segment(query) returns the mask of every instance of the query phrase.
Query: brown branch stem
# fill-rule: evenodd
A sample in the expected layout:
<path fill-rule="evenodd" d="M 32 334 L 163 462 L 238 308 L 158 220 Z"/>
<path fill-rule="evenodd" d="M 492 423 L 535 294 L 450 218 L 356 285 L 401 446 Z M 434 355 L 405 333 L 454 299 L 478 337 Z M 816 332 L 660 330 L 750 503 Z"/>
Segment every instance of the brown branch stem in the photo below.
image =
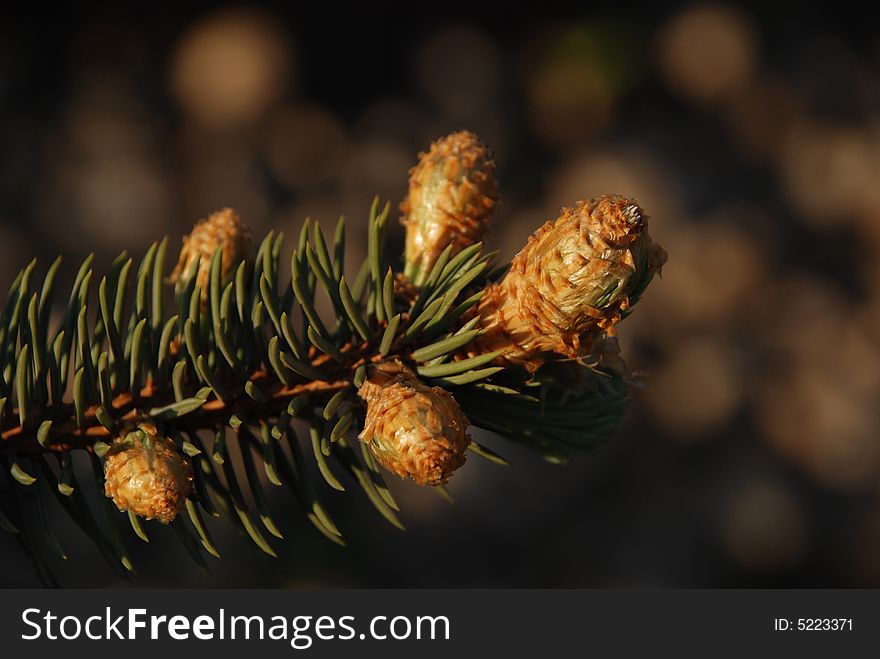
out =
<path fill-rule="evenodd" d="M 7 453 L 23 454 L 30 453 L 63 452 L 78 448 L 90 450 L 96 442 L 112 440 L 114 433 L 98 422 L 96 413 L 99 405 L 93 405 L 84 412 L 85 423 L 82 428 L 77 426 L 72 403 L 56 409 L 51 418 L 53 422 L 44 447 L 36 441 L 36 427 L 16 425 L 0 432 L 0 454 Z M 288 401 L 299 394 L 314 394 L 321 400 L 352 384 L 350 379 L 341 378 L 331 381 L 308 381 L 287 386 L 279 385 L 271 393 L 267 401 L 259 402 L 248 397 L 243 390 L 228 404 L 219 399 L 209 400 L 198 410 L 176 420 L 175 426 L 189 430 L 214 428 L 220 423 L 226 423 L 233 413 L 245 418 L 275 416 L 286 410 Z M 157 388 L 149 382 L 136 396 L 129 392 L 119 394 L 113 400 L 111 414 L 118 425 L 147 418 L 147 410 L 175 403 L 173 391 Z M 248 378 L 258 384 L 274 380 L 269 374 L 259 370 Z M 12 413 L 16 417 L 19 411 L 15 409 Z"/>

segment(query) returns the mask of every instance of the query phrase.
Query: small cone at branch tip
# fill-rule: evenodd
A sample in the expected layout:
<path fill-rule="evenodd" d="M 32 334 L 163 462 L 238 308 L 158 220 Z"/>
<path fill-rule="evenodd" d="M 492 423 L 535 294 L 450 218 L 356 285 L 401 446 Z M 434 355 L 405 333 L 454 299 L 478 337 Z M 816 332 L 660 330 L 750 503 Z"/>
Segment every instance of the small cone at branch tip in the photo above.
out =
<path fill-rule="evenodd" d="M 487 231 L 497 199 L 495 165 L 489 150 L 472 132 L 460 131 L 449 135 L 434 142 L 428 151 L 420 154 L 418 164 L 410 170 L 408 195 L 401 205 L 401 222 L 406 228 L 405 253 L 405 270 L 408 277 L 420 285 L 440 255 L 448 245 L 452 245 L 452 255 L 481 240 Z"/>
<path fill-rule="evenodd" d="M 242 260 L 252 264 L 253 258 L 253 246 L 251 228 L 230 208 L 224 208 L 197 222 L 190 234 L 184 237 L 178 262 L 168 281 L 175 284 L 179 292 L 196 276 L 196 285 L 200 288 L 203 308 L 208 301 L 211 261 L 216 248 L 222 248 L 221 261 L 221 275 L 224 286 L 234 277 L 236 269 Z"/>
<path fill-rule="evenodd" d="M 580 201 L 570 208 L 563 208 L 557 218 L 549 221 L 532 234 L 524 248 L 514 258 L 510 268 L 500 283 L 490 285 L 476 311 L 484 333 L 468 349 L 473 355 L 504 349 L 499 362 L 534 370 L 550 359 L 579 358 L 588 355 L 602 336 L 615 336 L 615 326 L 638 299 L 666 261 L 666 252 L 652 240 L 648 232 L 648 218 L 632 198 L 614 195 L 604 195 L 588 201 Z"/>
<path fill-rule="evenodd" d="M 193 471 L 189 460 L 177 452 L 173 441 L 157 434 L 155 427 L 150 424 L 141 424 L 138 428 L 115 440 L 107 454 L 104 466 L 105 478 L 105 495 L 113 500 L 119 510 L 132 512 L 146 519 L 157 519 L 164 524 L 169 524 L 183 508 L 192 490 Z"/>
<path fill-rule="evenodd" d="M 359 392 L 367 405 L 365 425 L 359 437 L 367 444 L 376 458 L 385 468 L 403 478 L 409 478 L 421 485 L 438 485 L 447 482 L 452 473 L 465 463 L 470 437 L 466 432 L 469 422 L 450 393 L 439 387 L 430 387 L 422 383 L 412 371 L 398 361 L 378 365 L 372 368 Z"/>

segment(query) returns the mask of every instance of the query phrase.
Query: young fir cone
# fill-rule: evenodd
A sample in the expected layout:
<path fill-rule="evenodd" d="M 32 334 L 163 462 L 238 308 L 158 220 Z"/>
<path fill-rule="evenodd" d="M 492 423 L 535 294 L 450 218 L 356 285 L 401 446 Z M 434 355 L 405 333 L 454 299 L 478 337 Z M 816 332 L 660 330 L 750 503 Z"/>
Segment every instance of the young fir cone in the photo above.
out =
<path fill-rule="evenodd" d="M 460 131 L 435 141 L 427 152 L 420 154 L 418 163 L 410 172 L 408 195 L 401 205 L 401 222 L 406 228 L 405 253 L 405 272 L 416 284 L 421 285 L 440 255 L 451 244 L 453 255 L 482 239 L 488 228 L 497 198 L 494 162 L 488 149 L 472 132 Z"/>
<path fill-rule="evenodd" d="M 183 508 L 192 490 L 193 471 L 189 460 L 178 453 L 172 440 L 158 435 L 155 427 L 150 424 L 141 424 L 138 428 L 115 440 L 107 454 L 104 467 L 105 475 L 105 493 L 121 511 L 129 511 L 147 519 L 157 519 L 164 524 L 169 524 Z"/>
<path fill-rule="evenodd" d="M 253 262 L 253 246 L 250 227 L 230 208 L 224 208 L 197 222 L 190 234 L 184 237 L 178 262 L 168 281 L 175 284 L 178 292 L 185 288 L 194 276 L 201 292 L 202 306 L 206 305 L 209 294 L 209 285 L 211 260 L 216 249 L 221 246 L 221 274 L 224 286 L 234 277 L 236 268 L 242 260 Z"/>
<path fill-rule="evenodd" d="M 368 445 L 376 458 L 385 468 L 403 478 L 409 478 L 421 485 L 437 485 L 445 483 L 456 469 L 466 462 L 465 454 L 471 437 L 465 432 L 469 422 L 451 394 L 439 387 L 429 387 L 422 383 L 412 371 L 399 362 L 390 362 L 374 366 L 358 392 L 367 405 L 365 426 L 359 437 Z"/>
<path fill-rule="evenodd" d="M 551 357 L 573 358 L 588 355 L 600 337 L 614 334 L 614 327 L 631 303 L 635 302 L 666 260 L 666 252 L 649 236 L 646 215 L 632 198 L 614 195 L 604 195 L 588 201 L 578 201 L 573 208 L 563 208 L 556 219 L 548 221 L 531 236 L 526 245 L 514 258 L 509 270 L 500 283 L 489 286 L 476 311 L 484 333 L 471 345 L 472 355 L 504 350 L 498 361 L 535 370 Z"/>

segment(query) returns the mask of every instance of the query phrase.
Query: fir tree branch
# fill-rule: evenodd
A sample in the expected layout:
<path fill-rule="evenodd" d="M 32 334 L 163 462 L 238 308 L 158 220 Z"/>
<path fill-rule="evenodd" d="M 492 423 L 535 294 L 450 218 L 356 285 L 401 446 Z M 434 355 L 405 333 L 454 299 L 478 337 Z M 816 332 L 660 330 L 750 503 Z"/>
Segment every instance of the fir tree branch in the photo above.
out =
<path fill-rule="evenodd" d="M 124 579 L 134 570 L 125 543 L 127 526 L 138 540 L 147 540 L 151 518 L 171 525 L 194 562 L 205 567 L 204 553 L 220 556 L 203 516 L 228 515 L 261 552 L 274 556 L 273 540 L 281 537 L 260 474 L 274 487 L 288 487 L 314 528 L 334 543 L 345 543 L 317 492 L 358 488 L 387 522 L 402 529 L 398 505 L 385 482 L 383 469 L 450 495 L 442 486 L 471 454 L 502 465 L 505 458 L 473 441 L 466 429 L 472 424 L 526 445 L 557 463 L 606 439 L 622 419 L 628 403 L 628 375 L 610 337 L 661 266 L 666 254 L 650 240 L 643 211 L 629 198 L 604 196 L 566 210 L 539 229 L 508 269 L 494 267 L 495 253 L 483 254 L 481 241 L 495 204 L 494 164 L 474 135 L 459 132 L 437 142 L 413 170 L 402 219 L 407 231 L 405 260 L 399 270 L 383 250 L 391 209 L 375 200 L 368 215 L 366 257 L 352 280 L 346 279 L 344 218 L 338 222 L 330 243 L 317 223 L 305 221 L 288 258 L 281 235 L 271 231 L 254 251 L 249 228 L 229 208 L 212 215 L 185 237 L 178 261 L 167 274 L 168 239 L 152 244 L 138 263 L 123 252 L 99 279 L 89 256 L 78 269 L 57 327 L 49 325 L 60 259 L 52 263 L 39 286 L 34 260 L 12 282 L 0 321 L 0 528 L 16 534 L 45 584 L 55 584 L 48 554 L 65 556 L 48 512 L 57 505 L 91 538 L 103 556 Z M 100 516 L 88 505 L 81 488 L 90 484 L 100 492 Z M 75 455 L 88 457 L 88 477 L 73 464 Z M 307 463 L 316 465 L 321 482 L 313 482 Z M 232 467 L 237 452 L 244 470 Z"/>

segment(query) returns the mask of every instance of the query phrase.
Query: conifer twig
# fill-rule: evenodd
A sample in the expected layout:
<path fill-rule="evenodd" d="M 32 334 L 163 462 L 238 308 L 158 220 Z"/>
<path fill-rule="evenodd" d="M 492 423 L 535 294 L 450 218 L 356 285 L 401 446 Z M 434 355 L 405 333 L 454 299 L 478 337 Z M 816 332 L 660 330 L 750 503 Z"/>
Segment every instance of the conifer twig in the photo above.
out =
<path fill-rule="evenodd" d="M 55 584 L 49 561 L 65 556 L 52 524 L 50 495 L 125 579 L 134 569 L 124 542 L 132 535 L 141 542 L 154 530 L 145 519 L 171 525 L 188 553 L 199 566 L 220 555 L 205 520 L 225 513 L 262 552 L 275 557 L 274 541 L 282 537 L 265 486 L 288 488 L 315 529 L 336 544 L 345 542 L 318 494 L 361 492 L 389 523 L 401 529 L 400 508 L 381 469 L 450 495 L 443 487 L 471 455 L 508 465 L 500 454 L 471 440 L 468 430 L 472 424 L 533 448 L 554 463 L 607 439 L 626 412 L 629 376 L 616 350 L 615 326 L 629 313 L 666 258 L 649 236 L 645 212 L 630 198 L 607 195 L 579 203 L 538 229 L 508 269 L 494 267 L 495 256 L 481 248 L 497 200 L 493 161 L 476 136 L 463 131 L 437 141 L 413 169 L 401 219 L 408 235 L 402 268 L 386 255 L 385 240 L 391 209 L 374 201 L 367 220 L 368 254 L 358 270 L 345 273 L 345 219 L 341 218 L 329 243 L 319 225 L 306 220 L 289 253 L 282 234 L 270 232 L 254 250 L 250 228 L 229 208 L 196 223 L 170 273 L 166 270 L 168 239 L 152 244 L 139 262 L 123 252 L 101 276 L 87 257 L 74 278 L 58 326 L 49 323 L 60 260 L 53 262 L 41 282 L 35 260 L 20 272 L 11 285 L 0 319 L 0 528 L 17 535 L 44 583 Z M 87 482 L 101 491 L 99 517 L 81 492 Z M 74 459 L 86 454 L 89 474 Z"/>

